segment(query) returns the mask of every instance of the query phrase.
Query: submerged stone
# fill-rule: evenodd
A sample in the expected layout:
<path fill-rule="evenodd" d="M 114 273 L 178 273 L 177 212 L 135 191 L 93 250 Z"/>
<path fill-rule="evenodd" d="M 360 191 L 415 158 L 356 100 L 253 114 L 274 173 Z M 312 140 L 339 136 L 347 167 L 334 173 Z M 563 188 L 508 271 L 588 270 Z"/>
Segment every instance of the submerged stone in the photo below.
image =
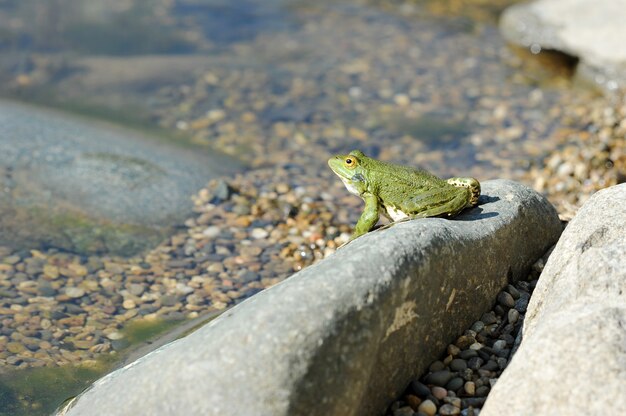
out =
<path fill-rule="evenodd" d="M 39 247 L 54 247 L 81 253 L 108 253 L 129 255 L 156 244 L 176 225 L 181 223 L 191 214 L 192 204 L 190 197 L 212 177 L 237 169 L 237 165 L 221 157 L 193 152 L 131 130 L 37 107 L 0 100 L 0 211 L 0 245 L 7 245 L 17 249 Z"/>

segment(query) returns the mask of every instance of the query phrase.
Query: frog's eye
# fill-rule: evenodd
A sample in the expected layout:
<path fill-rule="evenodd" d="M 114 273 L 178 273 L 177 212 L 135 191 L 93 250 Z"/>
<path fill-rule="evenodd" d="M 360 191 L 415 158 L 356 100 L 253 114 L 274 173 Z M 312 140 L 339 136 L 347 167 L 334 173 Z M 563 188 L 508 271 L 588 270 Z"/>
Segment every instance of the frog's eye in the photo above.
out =
<path fill-rule="evenodd" d="M 351 157 L 347 157 L 344 161 L 345 166 L 349 168 L 353 168 L 356 166 L 357 162 L 355 158 Z"/>

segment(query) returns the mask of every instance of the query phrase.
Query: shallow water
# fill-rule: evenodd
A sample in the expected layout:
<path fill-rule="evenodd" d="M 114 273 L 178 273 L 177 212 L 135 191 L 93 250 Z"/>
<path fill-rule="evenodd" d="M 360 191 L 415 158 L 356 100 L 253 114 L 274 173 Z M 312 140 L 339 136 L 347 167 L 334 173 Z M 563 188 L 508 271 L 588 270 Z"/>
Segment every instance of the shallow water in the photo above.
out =
<path fill-rule="evenodd" d="M 507 47 L 497 32 L 496 21 L 497 11 L 509 2 L 455 1 L 366 1 L 352 0 L 312 2 L 279 0 L 155 0 L 147 1 L 119 0 L 107 2 L 76 0 L 8 0 L 0 3 L 0 95 L 68 109 L 132 126 L 169 132 L 172 140 L 217 149 L 257 166 L 271 166 L 293 160 L 306 167 L 301 175 L 330 178 L 325 161 L 329 154 L 360 148 L 373 157 L 427 167 L 440 175 L 473 175 L 482 179 L 505 177 L 517 178 L 559 142 L 551 135 L 562 126 L 576 126 L 576 120 L 565 120 L 562 103 L 591 93 L 573 87 L 569 62 L 550 68 Z M 53 410 L 69 395 L 76 394 L 109 365 L 95 370 L 77 368 L 39 369 L 5 375 L 0 395 L 0 408 L 37 413 Z M 61 389 L 46 389 L 52 383 Z M 0 336 L 12 336 L 6 330 Z"/>

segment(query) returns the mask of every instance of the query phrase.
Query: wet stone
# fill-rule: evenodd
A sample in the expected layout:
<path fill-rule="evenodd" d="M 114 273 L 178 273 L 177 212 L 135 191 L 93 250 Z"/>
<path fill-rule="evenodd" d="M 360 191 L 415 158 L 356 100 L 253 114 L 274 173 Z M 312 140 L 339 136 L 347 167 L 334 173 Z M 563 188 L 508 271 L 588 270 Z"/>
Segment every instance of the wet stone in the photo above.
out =
<path fill-rule="evenodd" d="M 465 381 L 460 377 L 453 377 L 446 385 L 447 390 L 455 391 L 455 392 L 463 387 Z"/>
<path fill-rule="evenodd" d="M 425 400 L 425 401 L 421 403 L 418 409 L 418 411 L 423 413 L 426 415 L 430 416 L 434 416 L 437 411 L 437 408 L 435 404 L 430 400 Z"/>
<path fill-rule="evenodd" d="M 444 405 L 440 407 L 439 412 L 440 415 L 444 416 L 459 415 L 461 411 L 460 410 L 459 408 L 454 406 L 450 404 L 444 404 Z"/>
<path fill-rule="evenodd" d="M 70 287 L 65 290 L 66 295 L 70 297 L 71 298 L 79 298 L 85 295 L 85 293 L 84 289 L 76 287 Z"/>
<path fill-rule="evenodd" d="M 515 300 L 519 299 L 521 295 L 519 290 L 514 286 L 510 284 L 507 287 L 506 291 L 511 295 L 514 300 Z"/>
<path fill-rule="evenodd" d="M 472 325 L 471 330 L 472 330 L 477 333 L 480 333 L 485 327 L 485 323 L 481 321 L 477 321 Z"/>
<path fill-rule="evenodd" d="M 431 393 L 429 388 L 424 384 L 418 381 L 415 380 L 410 383 L 410 390 L 417 396 L 421 398 L 423 398 L 427 396 Z"/>
<path fill-rule="evenodd" d="M 476 396 L 483 397 L 487 396 L 490 390 L 490 387 L 486 386 L 481 386 L 476 389 Z"/>
<path fill-rule="evenodd" d="M 473 357 L 469 359 L 467 363 L 468 367 L 469 368 L 473 370 L 477 370 L 482 367 L 483 362 L 484 362 L 482 358 L 478 357 Z"/>
<path fill-rule="evenodd" d="M 511 309 L 508 311 L 507 318 L 508 322 L 512 323 L 510 324 L 515 324 L 518 320 L 520 315 L 519 311 L 516 309 Z"/>
<path fill-rule="evenodd" d="M 426 377 L 426 381 L 428 384 L 432 384 L 437 386 L 444 387 L 453 376 L 451 372 L 447 370 L 441 370 L 430 374 Z"/>
<path fill-rule="evenodd" d="M 447 391 L 445 388 L 437 386 L 433 386 L 431 390 L 433 396 L 439 400 L 441 400 L 445 397 L 447 396 Z"/>
<path fill-rule="evenodd" d="M 465 360 L 456 358 L 458 359 L 454 359 L 450 362 L 449 366 L 452 371 L 462 371 L 466 369 L 467 367 L 467 363 Z"/>
<path fill-rule="evenodd" d="M 468 349 L 461 351 L 459 354 L 459 358 L 460 358 L 467 361 L 468 360 L 471 358 L 476 357 L 478 356 L 478 352 L 475 350 L 469 349 Z"/>
<path fill-rule="evenodd" d="M 433 372 L 437 372 L 445 369 L 446 367 L 446 365 L 441 361 L 434 361 L 429 367 L 429 371 Z"/>
<path fill-rule="evenodd" d="M 506 341 L 502 340 L 498 340 L 494 342 L 493 346 L 493 350 L 497 352 L 504 349 L 507 345 Z"/>
<path fill-rule="evenodd" d="M 500 368 L 499 367 L 496 361 L 492 360 L 488 360 L 481 368 L 482 370 L 491 371 L 496 371 Z"/>
<path fill-rule="evenodd" d="M 512 295 L 504 291 L 501 291 L 497 296 L 497 301 L 503 306 L 507 308 L 513 308 L 515 304 L 515 300 L 514 300 Z"/>
<path fill-rule="evenodd" d="M 514 307 L 519 313 L 525 313 L 527 309 L 528 305 L 528 299 L 522 298 L 520 298 L 515 302 Z"/>
<path fill-rule="evenodd" d="M 497 319 L 495 313 L 491 312 L 487 312 L 481 317 L 481 321 L 486 325 L 489 325 L 497 323 Z"/>

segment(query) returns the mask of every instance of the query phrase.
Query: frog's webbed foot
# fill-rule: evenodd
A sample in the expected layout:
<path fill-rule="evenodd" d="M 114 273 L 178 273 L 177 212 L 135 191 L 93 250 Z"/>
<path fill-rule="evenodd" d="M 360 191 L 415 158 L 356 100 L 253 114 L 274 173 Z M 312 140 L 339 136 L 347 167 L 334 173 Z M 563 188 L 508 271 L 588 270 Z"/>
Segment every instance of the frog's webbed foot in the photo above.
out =
<path fill-rule="evenodd" d="M 470 198 L 468 202 L 468 206 L 474 207 L 478 204 L 478 200 L 481 193 L 481 187 L 479 181 L 474 178 L 468 177 L 455 177 L 447 179 L 447 183 L 448 183 L 456 187 L 464 188 L 468 188 L 471 193 Z"/>

